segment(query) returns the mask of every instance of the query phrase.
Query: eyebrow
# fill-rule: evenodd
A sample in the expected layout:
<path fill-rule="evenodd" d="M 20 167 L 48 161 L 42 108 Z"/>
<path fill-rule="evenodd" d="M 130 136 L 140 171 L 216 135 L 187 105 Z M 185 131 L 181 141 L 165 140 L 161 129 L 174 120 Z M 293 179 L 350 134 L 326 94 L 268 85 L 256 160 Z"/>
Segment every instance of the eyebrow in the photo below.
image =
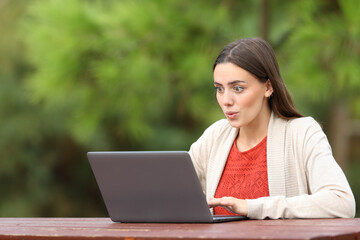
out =
<path fill-rule="evenodd" d="M 233 85 L 237 83 L 247 83 L 245 81 L 239 80 L 235 80 L 233 81 L 228 83 L 228 85 Z M 214 85 L 223 85 L 219 83 L 215 81 L 214 81 Z"/>

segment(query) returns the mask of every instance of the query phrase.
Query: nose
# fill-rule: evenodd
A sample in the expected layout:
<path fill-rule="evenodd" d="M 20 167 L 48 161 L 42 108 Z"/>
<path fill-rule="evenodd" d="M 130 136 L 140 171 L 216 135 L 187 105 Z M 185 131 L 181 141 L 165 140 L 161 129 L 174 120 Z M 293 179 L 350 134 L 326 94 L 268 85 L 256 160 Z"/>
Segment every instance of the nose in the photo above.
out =
<path fill-rule="evenodd" d="M 220 105 L 226 106 L 230 106 L 233 105 L 234 102 L 233 97 L 230 91 L 224 91 L 224 92 L 221 97 L 221 104 L 219 101 Z"/>

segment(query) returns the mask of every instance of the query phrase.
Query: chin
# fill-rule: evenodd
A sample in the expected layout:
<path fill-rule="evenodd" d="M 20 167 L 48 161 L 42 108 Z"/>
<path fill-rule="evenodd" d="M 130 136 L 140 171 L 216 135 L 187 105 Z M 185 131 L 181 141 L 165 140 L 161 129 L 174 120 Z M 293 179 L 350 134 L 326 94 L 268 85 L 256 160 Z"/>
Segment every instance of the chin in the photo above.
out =
<path fill-rule="evenodd" d="M 232 120 L 228 120 L 229 124 L 234 128 L 240 128 L 245 124 L 240 123 L 242 122 Z"/>

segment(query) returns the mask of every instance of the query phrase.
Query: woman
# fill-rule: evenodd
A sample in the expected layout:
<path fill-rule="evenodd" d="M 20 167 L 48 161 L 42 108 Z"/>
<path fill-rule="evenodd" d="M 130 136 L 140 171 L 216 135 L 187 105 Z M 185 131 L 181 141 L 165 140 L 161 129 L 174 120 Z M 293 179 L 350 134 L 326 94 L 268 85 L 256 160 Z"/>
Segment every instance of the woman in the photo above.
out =
<path fill-rule="evenodd" d="M 260 38 L 249 38 L 236 41 L 226 46 L 215 61 L 214 68 L 214 82 L 217 100 L 227 119 L 220 120 L 209 127 L 199 139 L 191 147 L 189 152 L 208 200 L 209 207 L 213 208 L 214 214 L 234 214 L 245 215 L 253 219 L 276 218 L 312 218 L 355 217 L 355 202 L 354 197 L 344 174 L 334 159 L 327 138 L 318 123 L 312 117 L 303 117 L 296 109 L 281 77 L 275 55 L 270 45 Z"/>

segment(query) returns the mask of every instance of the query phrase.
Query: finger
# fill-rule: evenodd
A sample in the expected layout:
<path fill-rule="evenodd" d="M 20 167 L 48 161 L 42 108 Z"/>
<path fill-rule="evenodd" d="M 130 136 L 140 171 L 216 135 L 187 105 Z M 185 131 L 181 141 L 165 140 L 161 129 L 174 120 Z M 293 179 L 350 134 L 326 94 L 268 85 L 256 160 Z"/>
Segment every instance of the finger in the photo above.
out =
<path fill-rule="evenodd" d="M 210 198 L 208 201 L 208 204 L 210 208 L 215 207 L 220 205 L 221 199 L 214 198 Z"/>
<path fill-rule="evenodd" d="M 224 197 L 220 199 L 218 200 L 220 200 L 219 203 L 221 205 L 226 206 L 230 206 L 234 205 L 234 199 L 230 197 Z"/>
<path fill-rule="evenodd" d="M 213 198 L 209 199 L 208 203 L 209 207 L 215 207 L 219 206 L 224 207 L 230 207 L 234 204 L 233 203 L 230 198 L 229 200 L 227 197 L 222 197 L 224 198 Z"/>

